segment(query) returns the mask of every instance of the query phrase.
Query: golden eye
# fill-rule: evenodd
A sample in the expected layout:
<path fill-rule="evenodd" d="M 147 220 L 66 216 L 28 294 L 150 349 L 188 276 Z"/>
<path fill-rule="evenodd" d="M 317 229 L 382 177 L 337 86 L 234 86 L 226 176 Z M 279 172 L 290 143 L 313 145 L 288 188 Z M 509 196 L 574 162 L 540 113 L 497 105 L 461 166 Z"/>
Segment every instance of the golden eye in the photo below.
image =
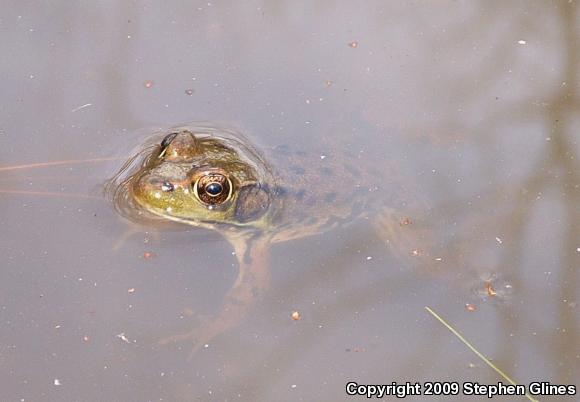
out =
<path fill-rule="evenodd" d="M 210 206 L 219 205 L 225 202 L 231 197 L 232 187 L 231 181 L 224 175 L 220 173 L 213 173 L 206 173 L 196 180 L 193 186 L 194 193 L 201 202 Z"/>

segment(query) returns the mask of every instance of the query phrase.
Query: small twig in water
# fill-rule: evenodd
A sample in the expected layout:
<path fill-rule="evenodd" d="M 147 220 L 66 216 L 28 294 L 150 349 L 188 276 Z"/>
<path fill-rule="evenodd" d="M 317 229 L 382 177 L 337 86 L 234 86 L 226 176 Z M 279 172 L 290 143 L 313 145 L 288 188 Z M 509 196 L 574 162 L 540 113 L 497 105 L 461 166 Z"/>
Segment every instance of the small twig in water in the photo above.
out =
<path fill-rule="evenodd" d="M 92 196 L 94 195 L 89 195 L 74 193 L 64 193 L 54 192 L 36 191 L 20 190 L 0 189 L 0 194 L 20 195 L 39 196 L 59 197 L 72 198 L 98 199 L 100 199 L 103 197 Z"/>
<path fill-rule="evenodd" d="M 33 168 L 54 166 L 65 165 L 79 164 L 88 163 L 92 163 L 125 159 L 122 157 L 106 157 L 104 158 L 85 159 L 79 160 L 65 160 L 49 162 L 45 162 L 26 164 L 20 165 L 0 166 L 0 171 L 8 171 Z"/>
<path fill-rule="evenodd" d="M 511 384 L 515 386 L 518 384 L 509 377 L 500 369 L 496 366 L 473 346 L 456 330 L 441 317 L 436 313 L 429 307 L 425 305 L 425 309 L 439 321 L 448 329 L 458 338 L 473 352 L 497 373 Z M 539 402 L 538 400 L 534 399 L 526 392 L 525 394 L 526 398 L 533 402 Z"/>

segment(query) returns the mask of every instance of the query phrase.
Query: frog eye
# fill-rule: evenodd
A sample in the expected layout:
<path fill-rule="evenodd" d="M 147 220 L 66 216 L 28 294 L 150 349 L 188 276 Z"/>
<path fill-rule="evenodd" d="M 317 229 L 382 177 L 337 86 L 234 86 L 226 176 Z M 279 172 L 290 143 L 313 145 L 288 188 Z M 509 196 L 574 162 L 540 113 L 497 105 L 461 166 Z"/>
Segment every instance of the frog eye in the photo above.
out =
<path fill-rule="evenodd" d="M 231 181 L 224 174 L 213 172 L 209 173 L 205 173 L 196 180 L 193 185 L 193 191 L 197 198 L 203 203 L 209 206 L 219 205 L 224 203 L 231 197 L 232 189 Z"/>
<path fill-rule="evenodd" d="M 173 132 L 165 136 L 165 137 L 160 144 L 160 150 L 158 158 L 171 162 L 183 162 L 191 159 L 199 153 L 199 145 L 195 136 L 192 132 L 185 130 L 178 132 Z"/>
<path fill-rule="evenodd" d="M 160 146 L 161 145 L 162 150 L 165 150 L 177 135 L 179 133 L 173 132 L 164 137 L 163 141 L 162 139 Z"/>

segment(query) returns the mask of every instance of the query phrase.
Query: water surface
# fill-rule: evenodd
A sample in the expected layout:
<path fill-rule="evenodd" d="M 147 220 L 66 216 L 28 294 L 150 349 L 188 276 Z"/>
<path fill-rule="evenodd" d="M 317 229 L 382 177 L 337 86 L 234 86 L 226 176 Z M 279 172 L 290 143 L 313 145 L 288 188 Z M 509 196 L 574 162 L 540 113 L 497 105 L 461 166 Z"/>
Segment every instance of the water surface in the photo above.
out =
<path fill-rule="evenodd" d="M 3 166 L 38 162 L 117 157 L 122 159 L 0 172 L 0 189 L 56 193 L 51 195 L 0 193 L 0 401 L 178 401 L 207 400 L 278 401 L 348 400 L 344 388 L 348 381 L 383 384 L 395 381 L 476 381 L 493 384 L 502 380 L 423 309 L 428 304 L 443 316 L 517 382 L 544 381 L 569 385 L 580 378 L 579 324 L 580 200 L 578 125 L 579 13 L 575 2 L 365 2 L 364 6 L 323 2 L 246 2 L 242 4 L 203 2 L 5 2 L 0 8 L 2 92 L 0 106 L 0 161 Z M 240 326 L 213 340 L 189 362 L 187 344 L 157 346 L 158 338 L 186 331 L 215 313 L 236 276 L 236 261 L 228 244 L 215 234 L 184 230 L 155 233 L 141 230 L 120 242 L 128 227 L 98 190 L 149 132 L 193 121 L 235 127 L 263 150 L 284 144 L 312 153 L 337 145 L 372 160 L 378 170 L 397 169 L 402 179 L 430 207 L 430 264 L 421 267 L 399 260 L 365 221 L 318 236 L 279 244 L 272 248 L 272 289 Z M 289 318 L 293 310 L 301 311 L 301 321 Z M 461 396 L 429 400 L 466 400 Z"/>

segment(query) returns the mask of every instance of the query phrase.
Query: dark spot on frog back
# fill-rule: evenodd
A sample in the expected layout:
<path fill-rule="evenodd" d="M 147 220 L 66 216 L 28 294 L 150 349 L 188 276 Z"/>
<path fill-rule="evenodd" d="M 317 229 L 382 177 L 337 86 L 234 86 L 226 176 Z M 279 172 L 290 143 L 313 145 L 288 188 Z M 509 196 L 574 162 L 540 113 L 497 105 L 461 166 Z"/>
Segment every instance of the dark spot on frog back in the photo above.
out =
<path fill-rule="evenodd" d="M 320 169 L 320 173 L 326 178 L 328 178 L 334 175 L 335 173 L 332 168 L 327 167 L 323 167 L 321 168 Z"/>
<path fill-rule="evenodd" d="M 294 198 L 298 201 L 302 201 L 304 198 L 306 194 L 306 191 L 303 189 L 301 189 L 294 193 Z"/>
<path fill-rule="evenodd" d="M 290 155 L 291 151 L 290 147 L 286 144 L 280 144 L 282 145 L 278 145 L 272 148 L 273 152 L 274 152 L 279 155 Z"/>
<path fill-rule="evenodd" d="M 291 172 L 298 175 L 302 175 L 305 174 L 305 169 L 299 166 L 294 165 L 289 168 Z"/>
<path fill-rule="evenodd" d="M 345 164 L 344 166 L 346 171 L 350 172 L 351 175 L 356 176 L 361 174 L 360 169 L 355 166 L 351 164 Z"/>
<path fill-rule="evenodd" d="M 280 145 L 274 146 L 272 149 L 273 153 L 278 155 L 281 156 L 290 156 L 295 155 L 303 157 L 307 155 L 306 151 L 294 149 L 290 146 L 286 144 L 282 144 Z"/>
<path fill-rule="evenodd" d="M 331 193 L 326 193 L 324 196 L 324 200 L 326 203 L 330 203 L 334 202 L 337 198 L 338 194 L 335 192 L 329 192 Z"/>

